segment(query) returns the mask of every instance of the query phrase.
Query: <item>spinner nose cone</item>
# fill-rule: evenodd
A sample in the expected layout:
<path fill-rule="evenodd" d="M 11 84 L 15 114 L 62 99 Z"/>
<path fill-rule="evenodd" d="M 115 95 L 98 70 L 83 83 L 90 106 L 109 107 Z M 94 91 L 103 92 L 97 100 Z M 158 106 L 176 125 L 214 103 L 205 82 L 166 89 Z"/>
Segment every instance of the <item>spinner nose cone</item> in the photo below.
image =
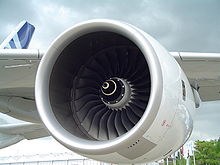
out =
<path fill-rule="evenodd" d="M 111 78 L 113 79 L 106 80 L 103 84 L 101 88 L 100 96 L 104 103 L 109 104 L 113 104 L 118 102 L 123 98 L 125 91 L 124 86 L 121 80 L 116 78 Z"/>
<path fill-rule="evenodd" d="M 102 94 L 106 96 L 110 96 L 115 94 L 119 88 L 119 84 L 117 84 L 117 80 L 113 79 L 109 79 L 111 80 L 106 80 L 103 84 L 101 88 Z"/>

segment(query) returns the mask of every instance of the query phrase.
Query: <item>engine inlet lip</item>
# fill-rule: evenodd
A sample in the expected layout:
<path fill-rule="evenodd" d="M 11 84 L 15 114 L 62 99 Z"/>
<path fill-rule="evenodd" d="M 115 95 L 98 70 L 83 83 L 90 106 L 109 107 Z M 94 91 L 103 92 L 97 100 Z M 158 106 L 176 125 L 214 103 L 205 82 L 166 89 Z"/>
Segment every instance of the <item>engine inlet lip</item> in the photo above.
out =
<path fill-rule="evenodd" d="M 159 62 L 155 52 L 149 41 L 145 38 L 143 32 L 139 30 L 131 25 L 124 23 L 116 21 L 108 20 L 92 20 L 77 25 L 69 29 L 60 35 L 52 44 L 48 49 L 46 53 L 43 57 L 40 64 L 38 69 L 36 78 L 35 95 L 38 111 L 43 122 L 53 136 L 57 140 L 68 148 L 80 153 L 87 154 L 103 154 L 117 151 L 119 149 L 126 146 L 128 142 L 142 136 L 145 132 L 151 125 L 159 109 L 160 104 L 162 96 L 162 75 Z M 52 108 L 50 104 L 49 93 L 50 76 L 54 65 L 62 50 L 74 40 L 83 35 L 93 32 L 97 32 L 98 31 L 107 31 L 122 35 L 134 42 L 144 55 L 149 67 L 151 79 L 151 94 L 149 100 L 148 105 L 142 117 L 138 123 L 128 132 L 121 136 L 112 140 L 104 141 L 92 141 L 79 138 L 64 129 L 61 125 L 57 120 L 53 112 Z"/>

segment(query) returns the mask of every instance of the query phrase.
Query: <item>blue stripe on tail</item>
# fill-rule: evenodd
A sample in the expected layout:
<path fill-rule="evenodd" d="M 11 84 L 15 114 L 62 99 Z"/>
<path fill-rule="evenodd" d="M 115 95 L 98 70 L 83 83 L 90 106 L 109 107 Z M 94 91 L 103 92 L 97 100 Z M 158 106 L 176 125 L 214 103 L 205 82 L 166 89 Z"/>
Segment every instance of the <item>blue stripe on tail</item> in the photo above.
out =
<path fill-rule="evenodd" d="M 12 38 L 9 42 L 9 44 L 11 48 L 12 49 L 16 49 L 16 46 L 13 39 Z"/>
<path fill-rule="evenodd" d="M 22 49 L 27 49 L 29 45 L 31 39 L 34 31 L 35 30 L 34 26 L 30 24 L 27 22 L 26 22 L 18 32 L 17 34 L 19 39 L 20 43 Z"/>
<path fill-rule="evenodd" d="M 16 28 L 15 30 L 11 32 L 9 36 L 6 38 L 0 46 L 0 49 L 27 49 L 28 47 L 34 32 L 35 28 L 35 27 L 26 21 L 22 21 Z"/>

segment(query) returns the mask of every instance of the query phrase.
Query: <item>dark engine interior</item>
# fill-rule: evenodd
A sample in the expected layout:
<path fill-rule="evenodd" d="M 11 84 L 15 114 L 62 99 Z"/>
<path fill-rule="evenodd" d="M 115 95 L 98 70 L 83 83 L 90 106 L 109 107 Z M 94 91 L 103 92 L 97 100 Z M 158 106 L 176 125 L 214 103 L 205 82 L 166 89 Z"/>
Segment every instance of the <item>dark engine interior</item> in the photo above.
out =
<path fill-rule="evenodd" d="M 124 134 L 133 128 L 141 118 L 147 106 L 151 89 L 151 80 L 148 65 L 144 56 L 137 46 L 127 38 L 112 32 L 100 31 L 84 35 L 73 41 L 62 51 L 55 64 L 50 79 L 50 102 L 55 115 L 60 124 L 68 131 L 78 137 L 91 140 L 108 140 L 116 138 Z"/>

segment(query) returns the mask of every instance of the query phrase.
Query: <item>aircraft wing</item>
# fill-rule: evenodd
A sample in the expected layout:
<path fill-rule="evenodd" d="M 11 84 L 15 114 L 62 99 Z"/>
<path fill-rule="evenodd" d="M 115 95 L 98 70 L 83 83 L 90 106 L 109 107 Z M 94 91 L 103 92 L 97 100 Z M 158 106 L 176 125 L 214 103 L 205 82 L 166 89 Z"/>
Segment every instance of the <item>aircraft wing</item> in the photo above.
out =
<path fill-rule="evenodd" d="M 1 95 L 8 96 L 18 96 L 30 98 L 34 98 L 33 92 L 34 88 L 34 83 L 37 70 L 40 60 L 43 56 L 45 51 L 36 49 L 31 50 L 27 49 L 2 49 L 0 52 L 0 67 L 2 68 L 0 71 L 0 77 L 5 77 L 0 82 L 0 91 Z M 220 72 L 219 68 L 220 62 L 220 53 L 210 53 L 188 52 L 169 52 L 176 60 L 182 68 L 190 81 L 191 85 L 198 90 L 202 101 L 213 101 L 220 100 Z"/>
<path fill-rule="evenodd" d="M 220 53 L 206 53 L 186 52 L 171 52 L 171 53 L 175 58 L 187 76 L 187 77 L 190 81 L 190 83 L 199 93 L 202 101 L 213 101 L 220 100 L 220 68 L 219 70 L 220 62 Z"/>

